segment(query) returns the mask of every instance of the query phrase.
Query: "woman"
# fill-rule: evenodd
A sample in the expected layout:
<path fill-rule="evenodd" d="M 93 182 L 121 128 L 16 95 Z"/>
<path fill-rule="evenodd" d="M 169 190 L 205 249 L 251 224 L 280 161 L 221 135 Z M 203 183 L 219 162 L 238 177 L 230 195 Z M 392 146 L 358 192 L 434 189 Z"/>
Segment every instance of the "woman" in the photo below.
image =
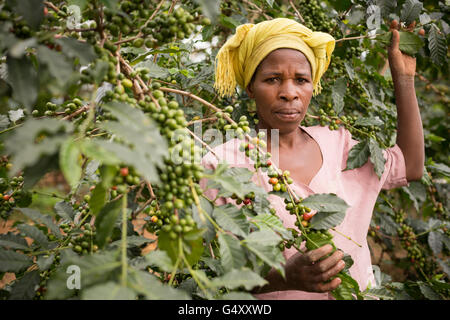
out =
<path fill-rule="evenodd" d="M 299 125 L 305 117 L 312 95 L 321 92 L 320 79 L 328 67 L 334 47 L 334 39 L 328 34 L 312 31 L 293 20 L 281 18 L 253 25 L 249 24 L 238 27 L 234 36 L 222 47 L 217 56 L 216 79 L 216 88 L 221 95 L 233 94 L 237 82 L 255 100 L 259 122 L 258 129 L 266 129 L 269 134 L 272 129 L 279 129 L 279 146 L 270 145 L 271 138 L 267 138 L 269 151 L 278 150 L 279 160 L 276 166 L 282 170 L 289 170 L 294 181 L 291 186 L 296 194 L 304 198 L 315 193 L 335 193 L 350 205 L 344 220 L 336 229 L 352 238 L 354 243 L 336 233 L 333 240 L 339 249 L 323 260 L 333 249 L 328 245 L 302 254 L 293 248 L 284 250 L 286 280 L 277 271 L 271 270 L 266 278 L 268 284 L 254 291 L 255 296 L 260 299 L 331 299 L 329 292 L 340 286 L 340 278 L 329 280 L 344 268 L 343 252 L 350 254 L 355 262 L 349 273 L 358 281 L 361 290 L 374 283 L 369 250 L 366 239 L 374 205 L 380 190 L 404 186 L 410 181 L 420 179 L 423 173 L 424 145 L 421 120 L 414 87 L 415 59 L 402 53 L 399 49 L 398 23 L 394 21 L 391 26 L 393 33 L 392 42 L 389 48 L 389 62 L 393 79 L 398 116 L 397 144 L 383 153 L 386 161 L 383 175 L 379 178 L 375 174 L 373 166 L 369 161 L 360 168 L 344 171 L 349 150 L 357 143 L 344 128 L 332 132 L 326 127 L 304 127 Z M 230 141 L 214 150 L 217 156 L 232 165 L 245 163 L 243 153 L 238 151 L 237 144 Z M 288 214 L 281 198 L 271 195 L 269 199 L 286 228 L 294 228 L 295 217 Z M 209 153 L 203 158 L 203 166 L 214 169 L 219 161 Z M 254 181 L 270 191 L 267 173 L 259 173 Z M 207 195 L 214 200 L 215 190 L 207 190 Z M 233 202 L 229 199 L 222 199 L 218 203 Z"/>

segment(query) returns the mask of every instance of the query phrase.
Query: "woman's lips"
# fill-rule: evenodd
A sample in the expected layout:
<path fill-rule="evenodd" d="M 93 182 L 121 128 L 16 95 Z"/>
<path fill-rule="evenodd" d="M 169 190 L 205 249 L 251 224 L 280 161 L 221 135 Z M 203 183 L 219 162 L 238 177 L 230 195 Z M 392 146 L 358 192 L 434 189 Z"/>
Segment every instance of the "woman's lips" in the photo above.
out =
<path fill-rule="evenodd" d="M 281 111 L 275 112 L 275 115 L 282 120 L 287 121 L 291 121 L 295 120 L 299 117 L 301 113 L 297 111 L 292 111 L 289 110 L 285 111 Z"/>

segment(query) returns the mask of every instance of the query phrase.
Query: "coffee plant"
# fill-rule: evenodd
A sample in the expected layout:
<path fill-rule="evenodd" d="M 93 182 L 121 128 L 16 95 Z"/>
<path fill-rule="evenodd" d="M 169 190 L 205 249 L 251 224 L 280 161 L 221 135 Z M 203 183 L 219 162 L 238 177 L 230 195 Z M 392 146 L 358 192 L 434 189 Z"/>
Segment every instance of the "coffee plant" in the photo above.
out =
<path fill-rule="evenodd" d="M 345 270 L 338 274 L 343 283 L 331 293 L 337 299 L 446 299 L 450 298 L 449 271 L 450 230 L 448 206 L 448 123 L 444 120 L 448 112 L 448 1 L 388 0 L 291 1 L 273 0 L 238 1 L 116 0 L 72 0 L 62 1 L 0 0 L 0 149 L 0 223 L 4 226 L 0 235 L 0 298 L 7 299 L 254 299 L 250 291 L 266 283 L 265 276 L 272 267 L 283 275 L 284 248 L 314 249 L 329 243 L 335 248 L 332 237 L 340 236 L 335 228 L 343 220 L 348 205 L 334 194 L 316 194 L 304 199 L 292 192 L 290 173 L 274 166 L 267 151 L 264 132 L 254 132 L 258 121 L 254 102 L 240 89 L 232 98 L 219 98 L 213 88 L 215 54 L 238 25 L 282 17 L 294 19 L 314 30 L 330 33 L 337 41 L 330 68 L 323 77 L 323 93 L 313 98 L 303 125 L 328 126 L 332 131 L 344 127 L 360 142 L 349 153 L 347 169 L 358 168 L 370 160 L 378 177 L 384 170 L 383 150 L 395 144 L 396 113 L 392 79 L 389 72 L 386 47 L 390 41 L 389 22 L 395 18 L 405 27 L 416 21 L 414 32 L 401 32 L 400 50 L 417 58 L 416 86 L 425 134 L 426 160 L 423 178 L 399 189 L 380 192 L 368 234 L 376 285 L 362 290 L 347 271 L 353 261 L 347 254 Z M 201 166 L 201 158 L 221 142 L 206 135 L 209 129 L 228 139 L 241 139 L 240 150 L 252 162 L 254 170 L 219 164 L 215 171 Z M 296 217 L 295 229 L 286 229 L 267 199 L 270 193 L 284 198 L 286 210 Z M 273 190 L 268 192 L 253 183 L 251 177 L 259 170 L 268 173 Z M 233 203 L 219 205 L 204 195 L 207 189 L 215 189 L 220 197 L 232 199 Z M 51 174 L 64 176 L 64 190 L 55 189 L 47 182 Z"/>

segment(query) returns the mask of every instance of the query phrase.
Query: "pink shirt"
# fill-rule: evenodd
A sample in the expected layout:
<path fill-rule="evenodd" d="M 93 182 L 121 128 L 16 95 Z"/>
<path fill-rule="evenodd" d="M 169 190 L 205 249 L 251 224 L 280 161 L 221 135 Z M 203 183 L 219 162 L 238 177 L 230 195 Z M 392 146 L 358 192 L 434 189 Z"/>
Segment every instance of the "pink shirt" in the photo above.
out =
<path fill-rule="evenodd" d="M 400 149 L 397 145 L 384 151 L 384 156 L 386 160 L 384 172 L 380 180 L 375 173 L 372 163 L 369 161 L 360 168 L 344 171 L 349 151 L 358 141 L 351 138 L 350 132 L 343 128 L 333 131 L 321 126 L 305 127 L 301 126 L 318 144 L 322 153 L 323 165 L 308 185 L 294 182 L 291 187 L 298 196 L 305 198 L 312 194 L 319 193 L 335 193 L 349 205 L 344 221 L 335 228 L 361 245 L 361 248 L 353 242 L 332 231 L 335 245 L 351 256 L 354 261 L 353 265 L 350 269 L 350 274 L 359 284 L 361 291 L 365 289 L 369 283 L 373 286 L 375 282 L 373 274 L 369 248 L 367 242 L 367 234 L 376 200 L 381 189 L 390 189 L 407 185 L 405 163 L 403 155 Z M 221 159 L 225 160 L 230 166 L 245 167 L 253 171 L 253 161 L 247 158 L 243 152 L 239 151 L 240 140 L 233 139 L 213 149 L 215 154 Z M 285 300 L 296 299 L 332 299 L 331 294 L 325 293 L 313 293 L 301 291 L 279 291 L 254 295 L 259 299 L 281 299 Z M 286 228 L 295 228 L 295 216 L 290 214 L 286 211 L 284 202 L 280 197 L 270 194 L 268 198 Z M 253 177 L 254 182 L 269 192 L 273 188 L 269 185 L 267 173 L 260 170 Z M 202 164 L 207 168 L 215 168 L 219 162 L 210 151 L 202 160 Z M 295 248 L 284 250 L 283 255 L 287 259 L 296 252 Z M 213 200 L 218 191 L 210 189 L 204 193 Z M 233 199 L 218 199 L 217 204 L 234 203 Z M 206 181 L 202 181 L 202 186 L 205 190 Z"/>

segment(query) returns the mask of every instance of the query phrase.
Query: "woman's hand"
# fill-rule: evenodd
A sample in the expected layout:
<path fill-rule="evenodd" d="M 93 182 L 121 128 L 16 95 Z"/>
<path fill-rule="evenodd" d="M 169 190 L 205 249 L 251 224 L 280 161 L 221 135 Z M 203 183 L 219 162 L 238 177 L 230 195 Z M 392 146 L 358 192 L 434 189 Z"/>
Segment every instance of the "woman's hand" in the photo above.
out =
<path fill-rule="evenodd" d="M 388 49 L 388 55 L 391 72 L 394 81 L 399 80 L 406 78 L 414 78 L 416 69 L 416 59 L 413 57 L 408 55 L 401 52 L 399 48 L 400 41 L 399 24 L 397 20 L 392 20 L 390 27 L 390 31 L 392 31 L 392 37 L 391 44 Z M 407 30 L 412 33 L 416 23 L 412 22 L 409 26 Z"/>
<path fill-rule="evenodd" d="M 303 254 L 299 252 L 295 254 L 287 260 L 285 267 L 286 275 L 286 290 L 298 290 L 312 292 L 328 292 L 337 288 L 341 282 L 340 278 L 330 279 L 344 269 L 345 263 L 342 259 L 344 255 L 342 251 L 337 250 L 327 258 L 323 258 L 331 253 L 333 249 L 331 245 L 326 245 L 317 249 L 309 251 Z"/>

